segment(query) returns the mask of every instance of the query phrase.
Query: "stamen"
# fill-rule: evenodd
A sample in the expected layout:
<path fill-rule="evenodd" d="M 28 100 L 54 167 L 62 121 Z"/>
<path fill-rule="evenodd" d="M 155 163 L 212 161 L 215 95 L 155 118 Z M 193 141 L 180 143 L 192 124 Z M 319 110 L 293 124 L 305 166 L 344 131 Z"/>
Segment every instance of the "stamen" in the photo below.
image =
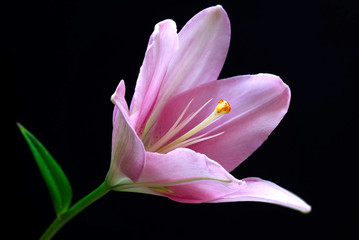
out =
<path fill-rule="evenodd" d="M 221 132 L 217 134 L 216 134 L 206 137 L 204 136 L 208 134 L 206 133 L 199 136 L 188 139 L 180 143 L 169 148 L 168 148 L 162 152 L 160 152 L 164 154 L 169 152 L 177 148 L 184 148 L 194 144 L 197 143 L 211 139 L 223 134 L 225 132 Z"/>
<path fill-rule="evenodd" d="M 191 139 L 194 141 L 185 141 L 203 129 L 207 127 L 217 120 L 226 113 L 230 113 L 228 112 L 232 109 L 231 108 L 228 102 L 222 99 L 221 99 L 212 114 L 208 116 L 208 117 L 195 127 L 175 140 L 163 147 L 158 150 L 156 149 L 155 151 L 163 153 L 168 151 L 169 149 L 173 149 L 175 145 L 176 146 L 180 147 L 182 144 L 186 146 L 188 146 L 197 142 L 201 141 L 197 138 Z M 184 120 L 185 124 L 181 124 L 179 125 L 183 125 L 176 133 L 189 123 L 189 121 L 185 121 Z M 206 140 L 213 137 L 210 137 L 203 139 Z M 166 140 L 169 140 L 171 138 L 166 137 Z M 190 116 L 191 121 L 194 116 Z M 162 140 L 160 147 L 163 143 L 163 141 Z M 200 110 L 204 108 L 202 107 L 201 106 Z M 198 111 L 194 114 L 197 115 Z M 170 135 L 174 136 L 174 133 Z M 155 149 L 151 147 L 151 150 Z M 216 136 L 220 135 L 221 134 L 217 134 Z M 157 143 L 155 144 L 157 148 Z M 207 103 L 205 105 L 209 103 L 207 101 Z M 204 136 L 203 134 L 202 137 Z M 190 143 L 192 144 L 187 144 Z"/>
<path fill-rule="evenodd" d="M 178 133 L 181 130 L 201 111 L 208 103 L 212 101 L 212 99 L 208 100 L 203 106 L 194 113 L 191 113 L 181 124 L 180 122 L 193 100 L 194 99 L 192 99 L 185 108 L 181 114 L 172 127 L 168 130 L 166 134 L 162 136 L 160 140 L 159 140 L 154 144 L 145 150 L 152 152 L 155 152 L 162 146 Z"/>

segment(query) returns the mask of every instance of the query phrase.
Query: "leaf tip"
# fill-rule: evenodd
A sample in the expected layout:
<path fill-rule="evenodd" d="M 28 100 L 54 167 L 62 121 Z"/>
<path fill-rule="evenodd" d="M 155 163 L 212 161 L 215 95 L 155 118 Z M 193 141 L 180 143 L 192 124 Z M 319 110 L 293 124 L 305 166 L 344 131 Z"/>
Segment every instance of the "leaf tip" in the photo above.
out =
<path fill-rule="evenodd" d="M 17 127 L 18 127 L 22 134 L 25 134 L 23 133 L 28 132 L 26 129 L 21 123 L 17 122 L 16 123 Z"/>

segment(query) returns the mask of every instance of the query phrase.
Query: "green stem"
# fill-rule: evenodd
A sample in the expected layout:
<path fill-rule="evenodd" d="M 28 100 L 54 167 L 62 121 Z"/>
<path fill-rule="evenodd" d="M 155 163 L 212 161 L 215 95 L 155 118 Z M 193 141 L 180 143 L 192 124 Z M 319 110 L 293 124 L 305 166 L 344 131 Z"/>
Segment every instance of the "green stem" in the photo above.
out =
<path fill-rule="evenodd" d="M 55 219 L 45 232 L 43 234 L 40 239 L 40 240 L 44 240 L 51 239 L 65 224 L 75 216 L 78 214 L 88 206 L 103 196 L 111 190 L 104 181 L 102 184 L 93 191 L 73 205 L 69 210 L 59 217 Z"/>

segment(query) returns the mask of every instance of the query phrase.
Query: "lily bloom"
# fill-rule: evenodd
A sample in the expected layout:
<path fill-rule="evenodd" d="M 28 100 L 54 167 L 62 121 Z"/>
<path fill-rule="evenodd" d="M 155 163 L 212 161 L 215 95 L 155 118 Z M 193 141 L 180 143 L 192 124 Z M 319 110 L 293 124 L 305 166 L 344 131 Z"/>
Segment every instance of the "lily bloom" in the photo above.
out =
<path fill-rule="evenodd" d="M 115 105 L 113 116 L 112 155 L 110 168 L 105 181 L 113 190 L 144 193 L 168 197 L 175 201 L 187 203 L 249 201 L 269 202 L 292 208 L 304 212 L 309 212 L 311 207 L 301 199 L 292 193 L 271 182 L 254 177 L 238 180 L 229 173 L 240 164 L 260 146 L 279 123 L 287 111 L 290 100 L 290 89 L 278 76 L 264 74 L 237 76 L 227 79 L 217 80 L 226 58 L 230 40 L 230 24 L 227 14 L 221 6 L 215 6 L 203 10 L 196 15 L 177 33 L 175 21 L 166 20 L 157 24 L 150 38 L 143 63 L 137 81 L 133 98 L 129 109 L 125 97 L 125 82 L 121 81 L 111 99 Z"/>

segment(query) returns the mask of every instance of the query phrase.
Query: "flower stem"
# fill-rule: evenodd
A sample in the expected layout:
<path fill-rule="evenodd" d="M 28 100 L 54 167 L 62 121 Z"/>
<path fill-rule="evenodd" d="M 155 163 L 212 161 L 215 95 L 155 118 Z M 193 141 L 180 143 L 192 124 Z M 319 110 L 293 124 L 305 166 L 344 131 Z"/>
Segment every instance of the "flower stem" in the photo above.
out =
<path fill-rule="evenodd" d="M 66 212 L 62 215 L 56 218 L 43 234 L 40 239 L 41 240 L 47 240 L 52 238 L 65 224 L 75 216 L 78 214 L 88 206 L 103 196 L 111 190 L 107 185 L 105 181 L 102 184 L 83 198 L 81 199 L 76 203 Z"/>

